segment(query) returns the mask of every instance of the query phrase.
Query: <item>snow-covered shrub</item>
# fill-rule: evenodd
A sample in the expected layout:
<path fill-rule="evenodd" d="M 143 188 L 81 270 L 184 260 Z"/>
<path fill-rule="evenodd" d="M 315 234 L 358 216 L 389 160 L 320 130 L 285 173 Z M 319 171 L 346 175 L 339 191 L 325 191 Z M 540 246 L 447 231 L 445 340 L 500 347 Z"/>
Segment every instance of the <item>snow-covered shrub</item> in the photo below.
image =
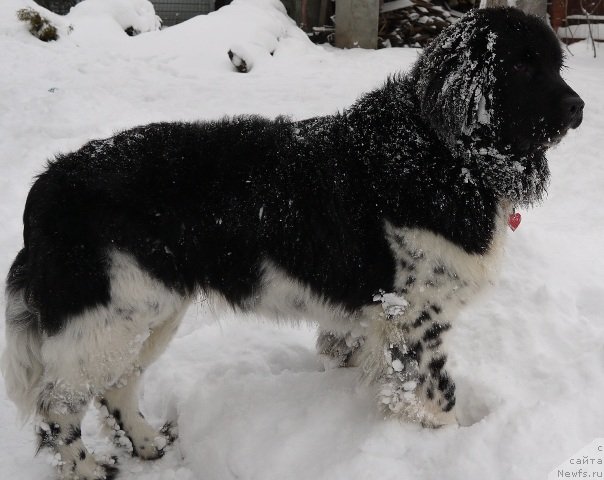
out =
<path fill-rule="evenodd" d="M 53 41 L 58 39 L 57 27 L 53 26 L 47 18 L 41 16 L 39 12 L 31 8 L 24 8 L 17 11 L 17 18 L 20 20 L 29 24 L 29 30 L 31 34 L 45 42 Z"/>
<path fill-rule="evenodd" d="M 108 18 L 117 23 L 127 34 L 132 35 L 157 30 L 161 27 L 161 20 L 156 14 L 153 6 L 149 0 L 85 0 L 73 7 L 66 17 L 76 25 L 80 19 L 90 18 L 99 19 L 102 17 Z"/>

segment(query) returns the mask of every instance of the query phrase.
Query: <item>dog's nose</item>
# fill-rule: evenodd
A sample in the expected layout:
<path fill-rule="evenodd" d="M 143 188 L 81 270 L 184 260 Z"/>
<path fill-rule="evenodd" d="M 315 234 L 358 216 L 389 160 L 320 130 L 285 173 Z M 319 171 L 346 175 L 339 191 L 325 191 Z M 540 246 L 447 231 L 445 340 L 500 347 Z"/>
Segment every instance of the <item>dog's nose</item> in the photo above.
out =
<path fill-rule="evenodd" d="M 568 120 L 568 125 L 573 129 L 577 128 L 582 122 L 583 116 L 584 101 L 577 95 L 573 95 L 565 98 L 562 102 L 564 110 Z"/>

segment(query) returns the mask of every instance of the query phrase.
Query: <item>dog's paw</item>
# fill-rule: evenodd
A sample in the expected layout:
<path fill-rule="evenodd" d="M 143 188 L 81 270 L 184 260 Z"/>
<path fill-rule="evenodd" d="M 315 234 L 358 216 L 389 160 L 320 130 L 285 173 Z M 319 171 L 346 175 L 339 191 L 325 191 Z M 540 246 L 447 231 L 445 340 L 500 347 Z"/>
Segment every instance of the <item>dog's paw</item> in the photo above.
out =
<path fill-rule="evenodd" d="M 454 409 L 447 411 L 443 411 L 441 407 L 435 402 L 427 399 L 421 394 L 416 382 L 409 381 L 395 387 L 390 383 L 385 384 L 380 387 L 377 395 L 380 408 L 386 417 L 393 417 L 405 422 L 421 424 L 424 428 L 438 428 L 450 425 L 458 425 Z"/>
<path fill-rule="evenodd" d="M 167 444 L 170 445 L 176 440 L 178 439 L 178 428 L 175 422 L 167 421 L 160 430 L 160 433 L 167 438 L 168 442 Z"/>
<path fill-rule="evenodd" d="M 172 422 L 168 422 L 156 433 L 148 434 L 133 441 L 133 455 L 145 460 L 154 460 L 163 457 L 167 447 L 173 443 L 178 437 L 178 433 L 176 425 Z"/>
<path fill-rule="evenodd" d="M 434 412 L 426 412 L 426 414 L 421 422 L 421 425 L 426 428 L 431 428 L 435 429 L 448 426 L 455 426 L 460 425 L 453 410 L 446 412 L 439 410 Z"/>
<path fill-rule="evenodd" d="M 120 415 L 119 419 L 109 413 L 106 406 L 101 406 L 100 413 L 103 420 L 105 433 L 109 435 L 115 445 L 131 453 L 132 456 L 138 457 L 144 460 L 153 460 L 161 458 L 164 454 L 167 446 L 173 443 L 178 436 L 176 425 L 171 422 L 166 423 L 159 431 L 152 427 L 144 418 L 142 414 L 126 415 Z"/>
<path fill-rule="evenodd" d="M 116 478 L 119 472 L 119 469 L 114 462 L 113 464 L 103 464 L 99 465 L 98 476 L 92 478 L 96 480 L 112 480 Z"/>
<path fill-rule="evenodd" d="M 119 470 L 117 466 L 117 457 L 110 457 L 105 463 L 97 462 L 92 455 L 88 455 L 85 459 L 80 458 L 70 462 L 63 463 L 59 469 L 59 478 L 62 480 L 113 480 L 117 477 Z"/>

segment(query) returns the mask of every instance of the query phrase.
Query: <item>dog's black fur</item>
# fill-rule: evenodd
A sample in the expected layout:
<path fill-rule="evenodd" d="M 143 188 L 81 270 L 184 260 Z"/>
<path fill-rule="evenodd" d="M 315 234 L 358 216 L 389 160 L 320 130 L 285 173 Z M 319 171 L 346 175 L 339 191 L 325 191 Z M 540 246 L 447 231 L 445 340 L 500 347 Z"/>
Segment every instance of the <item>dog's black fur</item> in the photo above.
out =
<path fill-rule="evenodd" d="M 200 289 L 220 292 L 234 307 L 252 309 L 263 288 L 262 278 L 267 260 L 326 302 L 352 312 L 371 304 L 377 291 L 394 292 L 397 262 L 383 228 L 386 222 L 398 228 L 406 227 L 431 231 L 469 254 L 483 255 L 491 249 L 499 205 L 528 205 L 542 198 L 549 174 L 544 154 L 548 146 L 581 123 L 583 102 L 560 76 L 563 55 L 554 33 L 543 22 L 512 9 L 476 10 L 446 31 L 424 51 L 409 75 L 396 76 L 340 114 L 301 121 L 271 120 L 252 116 L 193 123 L 159 123 L 132 129 L 108 139 L 90 142 L 76 152 L 58 156 L 38 178 L 30 191 L 24 214 L 24 247 L 11 268 L 7 283 L 8 292 L 24 291 L 29 314 L 11 320 L 50 338 L 65 330 L 68 319 L 110 301 L 108 251 L 126 252 L 165 286 L 187 297 Z M 444 374 L 438 377 L 445 357 L 434 358 L 429 367 L 448 394 L 444 411 L 454 405 L 452 385 Z M 449 325 L 437 324 L 423 336 L 426 344 L 436 339 Z M 424 311 L 418 320 L 431 316 Z"/>

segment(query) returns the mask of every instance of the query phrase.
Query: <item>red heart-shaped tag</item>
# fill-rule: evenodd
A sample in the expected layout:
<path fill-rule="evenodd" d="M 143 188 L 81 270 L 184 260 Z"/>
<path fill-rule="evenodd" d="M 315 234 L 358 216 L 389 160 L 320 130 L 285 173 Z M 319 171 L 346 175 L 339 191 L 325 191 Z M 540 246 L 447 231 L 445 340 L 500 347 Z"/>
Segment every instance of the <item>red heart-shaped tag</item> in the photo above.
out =
<path fill-rule="evenodd" d="M 509 215 L 508 224 L 512 231 L 514 231 L 517 229 L 521 222 L 521 214 L 517 212 L 515 212 Z"/>

